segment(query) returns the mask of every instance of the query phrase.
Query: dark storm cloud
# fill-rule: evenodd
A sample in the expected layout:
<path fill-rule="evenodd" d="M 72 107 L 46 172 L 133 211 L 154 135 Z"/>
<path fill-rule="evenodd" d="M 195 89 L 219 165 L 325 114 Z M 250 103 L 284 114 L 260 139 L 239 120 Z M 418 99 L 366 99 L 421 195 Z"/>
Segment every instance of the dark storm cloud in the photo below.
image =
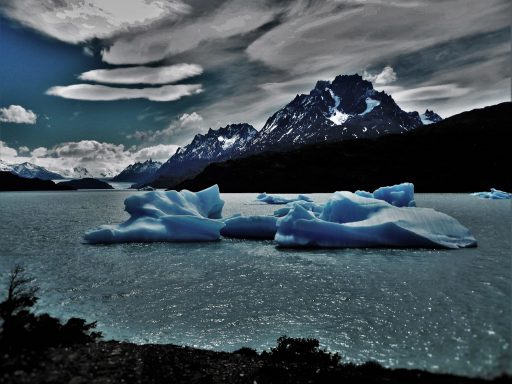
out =
<path fill-rule="evenodd" d="M 10 0 L 4 13 L 30 27 L 62 40 L 75 43 L 97 38 L 96 52 L 109 65 L 144 65 L 157 66 L 187 63 L 200 66 L 205 72 L 193 80 L 201 84 L 204 92 L 184 99 L 167 123 L 184 113 L 197 113 L 203 117 L 203 125 L 215 128 L 231 122 L 249 122 L 260 128 L 267 116 L 290 100 L 298 93 L 308 92 L 319 79 L 331 79 L 342 73 L 365 73 L 375 76 L 387 68 L 388 79 L 379 83 L 407 109 L 422 109 L 435 106 L 444 116 L 467 109 L 510 99 L 510 69 L 505 60 L 510 51 L 509 17 L 511 4 L 508 0 L 388 1 L 377 0 L 301 1 L 259 1 L 225 0 L 203 1 L 198 0 L 165 2 L 166 6 L 158 9 L 143 0 L 128 0 L 131 6 L 140 10 L 138 16 L 123 12 L 117 17 L 100 13 L 92 0 L 84 11 L 88 22 L 102 24 L 96 29 L 81 30 L 85 15 L 77 11 L 79 2 L 68 1 L 60 14 L 49 12 L 50 2 L 30 0 Z M 166 116 L 170 113 L 162 109 L 159 116 Z M 137 131 L 144 132 L 142 120 Z M 40 12 L 41 17 L 30 18 Z"/>

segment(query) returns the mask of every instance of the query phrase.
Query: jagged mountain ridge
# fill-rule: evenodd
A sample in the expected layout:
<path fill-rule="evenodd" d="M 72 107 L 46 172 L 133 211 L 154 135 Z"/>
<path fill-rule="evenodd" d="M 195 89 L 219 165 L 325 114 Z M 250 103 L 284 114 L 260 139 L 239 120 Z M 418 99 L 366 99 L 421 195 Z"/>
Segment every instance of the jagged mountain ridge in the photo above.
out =
<path fill-rule="evenodd" d="M 389 134 L 400 134 L 408 132 L 420 126 L 431 124 L 443 120 L 440 116 L 429 110 L 421 115 L 417 112 L 406 112 L 399 107 L 390 95 L 374 89 L 372 83 L 363 79 L 359 74 L 352 75 L 340 75 L 331 81 L 318 81 L 311 93 L 298 95 L 288 104 L 273 114 L 259 132 L 247 124 L 233 124 L 215 131 L 210 129 L 206 135 L 196 135 L 190 144 L 176 152 L 156 173 L 151 185 L 175 185 L 178 181 L 192 177 L 209 164 L 266 152 L 279 152 L 323 142 L 334 142 L 352 139 L 373 138 Z M 234 137 L 234 132 L 226 132 L 242 126 L 252 128 L 239 138 Z"/>
<path fill-rule="evenodd" d="M 50 171 L 43 167 L 36 165 L 32 163 L 26 162 L 19 164 L 8 164 L 0 159 L 0 171 L 6 171 L 21 177 L 26 178 L 37 178 L 43 180 L 53 180 L 64 179 L 63 176 L 55 172 Z"/>
<path fill-rule="evenodd" d="M 392 97 L 383 92 L 375 90 L 371 82 L 365 80 L 359 75 L 339 75 L 332 81 L 318 81 L 314 89 L 308 94 L 297 95 L 292 101 L 269 118 L 262 129 L 252 142 L 247 152 L 251 154 L 259 152 L 282 150 L 320 142 L 333 141 L 339 141 L 347 139 L 370 138 L 386 134 L 405 133 L 423 124 L 419 112 L 405 112 L 396 104 Z"/>
<path fill-rule="evenodd" d="M 112 179 L 112 181 L 121 182 L 128 182 L 141 183 L 150 180 L 155 174 L 157 170 L 161 167 L 162 163 L 151 159 L 141 162 L 137 162 L 128 166 Z"/>
<path fill-rule="evenodd" d="M 371 191 L 383 185 L 399 184 L 405 180 L 414 183 L 417 192 L 466 192 L 486 190 L 493 187 L 503 190 L 512 190 L 512 180 L 509 175 L 509 131 L 512 102 L 505 102 L 500 104 L 457 114 L 434 124 L 425 125 L 405 134 L 384 135 L 375 139 L 343 140 L 339 142 L 319 143 L 280 152 L 265 152 L 246 157 L 210 165 L 198 175 L 181 183 L 165 186 L 172 189 L 200 190 L 217 183 L 223 192 L 245 192 L 268 191 L 274 193 L 307 193 L 362 189 Z"/>
<path fill-rule="evenodd" d="M 423 125 L 427 125 L 439 122 L 439 121 L 443 120 L 440 116 L 431 110 L 427 109 L 426 109 L 425 113 L 421 114 L 420 116 L 421 122 L 422 120 Z"/>
<path fill-rule="evenodd" d="M 253 137 L 257 134 L 257 130 L 250 124 L 242 123 L 240 124 L 231 124 L 216 130 L 209 129 L 206 134 L 197 134 L 193 139 L 191 143 L 184 147 L 178 149 L 174 155 L 166 162 L 165 162 L 155 174 L 155 179 L 167 179 L 176 182 L 176 180 L 183 180 L 201 171 L 206 166 L 214 162 L 218 162 L 233 158 L 239 157 L 245 145 L 251 141 Z"/>

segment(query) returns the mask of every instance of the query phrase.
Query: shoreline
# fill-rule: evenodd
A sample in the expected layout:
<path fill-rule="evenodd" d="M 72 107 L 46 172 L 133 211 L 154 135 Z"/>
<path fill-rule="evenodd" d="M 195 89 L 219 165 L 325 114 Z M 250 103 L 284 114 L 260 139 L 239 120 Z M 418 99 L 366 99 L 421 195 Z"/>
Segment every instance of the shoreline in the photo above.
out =
<path fill-rule="evenodd" d="M 41 383 L 45 382 L 78 384 L 83 383 L 283 383 L 326 383 L 333 382 L 356 383 L 471 383 L 503 383 L 510 382 L 511 377 L 503 375 L 490 380 L 445 374 L 432 373 L 427 371 L 411 369 L 393 369 L 385 368 L 376 363 L 367 363 L 357 366 L 341 362 L 339 366 L 331 361 L 334 355 L 321 351 L 290 355 L 277 354 L 275 350 L 259 353 L 247 347 L 233 352 L 220 352 L 173 345 L 145 344 L 141 345 L 115 341 L 99 341 L 86 344 L 79 344 L 42 349 L 31 349 L 3 352 L 0 364 L 0 382 L 5 383 Z"/>

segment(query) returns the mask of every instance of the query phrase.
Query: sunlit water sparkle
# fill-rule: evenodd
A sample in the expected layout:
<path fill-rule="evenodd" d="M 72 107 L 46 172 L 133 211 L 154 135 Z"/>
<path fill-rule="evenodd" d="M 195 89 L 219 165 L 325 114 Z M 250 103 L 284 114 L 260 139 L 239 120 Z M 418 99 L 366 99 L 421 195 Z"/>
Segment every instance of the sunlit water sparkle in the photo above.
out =
<path fill-rule="evenodd" d="M 100 224 L 121 222 L 126 219 L 122 201 L 134 191 L 78 191 L 71 192 L 0 193 L 0 271 L 5 282 L 5 273 L 16 263 L 22 262 L 41 288 L 38 309 L 65 318 L 76 316 L 98 321 L 98 327 L 109 338 L 142 343 L 174 343 L 218 350 L 233 350 L 242 346 L 264 349 L 274 345 L 280 335 L 317 337 L 330 351 L 339 351 L 348 361 L 359 362 L 375 360 L 387 366 L 417 368 L 475 376 L 494 376 L 504 372 L 512 373 L 511 332 L 512 214 L 510 201 L 488 201 L 462 194 L 416 194 L 418 206 L 434 208 L 455 217 L 470 229 L 479 242 L 478 248 L 457 250 L 387 249 L 293 250 L 277 249 L 272 241 L 249 241 L 229 239 L 210 243 L 172 243 L 89 245 L 81 243 L 82 233 Z M 226 203 L 224 214 L 268 214 L 278 207 L 256 203 L 254 194 L 221 194 Z M 315 202 L 325 202 L 329 194 L 314 194 Z"/>

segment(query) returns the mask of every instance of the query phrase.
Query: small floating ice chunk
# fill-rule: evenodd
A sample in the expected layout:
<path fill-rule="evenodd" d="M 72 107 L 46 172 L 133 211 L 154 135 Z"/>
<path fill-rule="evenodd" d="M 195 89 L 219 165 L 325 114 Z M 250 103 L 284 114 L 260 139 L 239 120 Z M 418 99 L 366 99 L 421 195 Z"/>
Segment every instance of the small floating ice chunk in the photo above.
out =
<path fill-rule="evenodd" d="M 512 194 L 504 191 L 498 190 L 494 188 L 491 188 L 490 192 L 479 192 L 471 193 L 472 196 L 476 196 L 485 199 L 512 199 Z"/>
<path fill-rule="evenodd" d="M 373 193 L 374 198 L 385 201 L 395 206 L 400 207 L 413 207 L 416 205 L 414 199 L 414 185 L 411 183 L 402 183 L 397 185 L 383 187 L 376 189 Z"/>
<path fill-rule="evenodd" d="M 294 205 L 299 205 L 301 206 L 308 211 L 309 211 L 313 212 L 317 217 L 323 210 L 324 205 L 308 201 L 297 201 L 289 203 L 284 207 L 274 211 L 274 216 L 278 217 L 282 217 L 288 214 L 288 212 L 292 209 Z"/>
<path fill-rule="evenodd" d="M 360 196 L 350 192 L 336 192 L 328 202 L 319 218 L 299 205 L 295 205 L 286 216 L 278 220 L 278 228 L 275 238 L 279 246 L 290 247 L 403 247 L 409 247 L 458 248 L 476 246 L 476 241 L 467 228 L 463 226 L 455 219 L 447 215 L 428 208 L 402 207 L 396 207 L 384 201 Z"/>
<path fill-rule="evenodd" d="M 271 216 L 237 216 L 223 220 L 226 226 L 221 229 L 221 235 L 226 237 L 245 238 L 273 239 L 277 230 L 277 217 Z"/>
<path fill-rule="evenodd" d="M 85 233 L 84 240 L 89 243 L 151 242 L 156 241 L 212 241 L 220 238 L 220 231 L 225 225 L 222 221 L 214 220 L 221 217 L 224 202 L 220 198 L 219 187 L 215 185 L 202 191 L 196 193 L 186 190 L 180 192 L 174 191 L 153 191 L 128 197 L 125 201 L 125 210 L 132 216 L 125 222 L 118 225 L 104 225 Z"/>
<path fill-rule="evenodd" d="M 377 189 L 372 193 L 365 191 L 357 190 L 355 193 L 356 195 L 369 198 L 373 198 L 385 201 L 395 206 L 400 207 L 412 207 L 416 206 L 414 199 L 414 185 L 410 183 L 397 184 L 397 185 L 381 187 Z"/>
<path fill-rule="evenodd" d="M 287 198 L 282 196 L 276 195 L 267 194 L 264 192 L 257 196 L 257 200 L 263 202 L 270 204 L 285 204 L 296 201 L 302 201 L 311 202 L 312 200 L 307 196 L 300 194 L 295 198 Z"/>

